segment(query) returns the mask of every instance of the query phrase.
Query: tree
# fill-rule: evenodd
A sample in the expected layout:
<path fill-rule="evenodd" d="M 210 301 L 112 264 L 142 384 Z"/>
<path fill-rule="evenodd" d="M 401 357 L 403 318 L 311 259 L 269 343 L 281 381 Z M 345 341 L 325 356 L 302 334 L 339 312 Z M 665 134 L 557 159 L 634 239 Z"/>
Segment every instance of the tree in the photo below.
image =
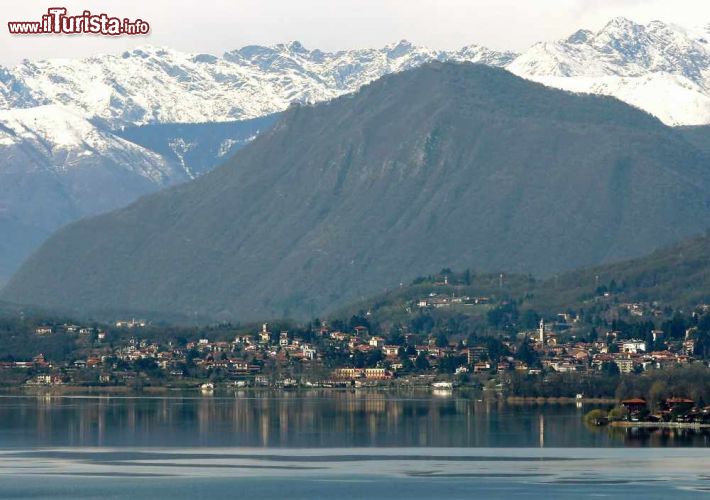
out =
<path fill-rule="evenodd" d="M 668 334 L 670 338 L 677 339 L 681 339 L 684 337 L 686 328 L 686 323 L 684 319 L 680 314 L 681 313 L 676 312 L 673 316 L 671 320 L 664 322 L 662 326 L 662 330 Z"/>
<path fill-rule="evenodd" d="M 517 322 L 518 318 L 518 313 L 516 303 L 511 301 L 511 302 L 504 304 L 492 309 L 487 312 L 487 320 L 489 325 L 496 328 L 505 328 Z"/>
<path fill-rule="evenodd" d="M 520 326 L 523 328 L 528 330 L 536 328 L 539 324 L 541 318 L 539 314 L 532 310 L 525 310 L 521 316 L 520 321 Z"/>
<path fill-rule="evenodd" d="M 425 371 L 429 369 L 430 368 L 430 364 L 428 360 L 426 355 L 424 353 L 420 353 L 417 357 L 415 361 L 415 368 L 419 371 Z"/>
<path fill-rule="evenodd" d="M 390 331 L 387 338 L 387 343 L 391 345 L 398 345 L 400 346 L 405 344 L 405 338 L 403 334 L 402 336 L 401 330 L 397 327 L 393 327 Z"/>
<path fill-rule="evenodd" d="M 524 362 L 529 366 L 533 366 L 539 364 L 539 358 L 537 354 L 531 347 L 528 341 L 523 341 L 520 345 L 517 350 L 516 356 L 519 360 Z"/>
<path fill-rule="evenodd" d="M 411 371 L 414 367 L 414 365 L 411 360 L 407 357 L 403 358 L 402 357 L 401 363 L 402 361 L 402 369 L 406 371 Z"/>
<path fill-rule="evenodd" d="M 456 369 L 460 366 L 466 363 L 466 359 L 462 356 L 458 356 L 446 355 L 439 361 L 438 368 L 439 373 L 454 373 Z"/>
<path fill-rule="evenodd" d="M 427 313 L 422 313 L 417 316 L 410 321 L 410 328 L 412 332 L 421 333 L 429 333 L 433 328 L 435 323 L 433 318 Z"/>
<path fill-rule="evenodd" d="M 494 362 L 498 362 L 501 356 L 505 356 L 510 354 L 508 349 L 499 339 L 492 337 L 486 337 L 485 343 L 490 361 Z"/>
<path fill-rule="evenodd" d="M 365 314 L 361 311 L 360 313 L 351 317 L 349 326 L 352 330 L 356 327 L 361 326 L 371 330 L 371 326 Z"/>
<path fill-rule="evenodd" d="M 598 338 L 598 332 L 596 328 L 594 326 L 590 331 L 588 337 L 588 341 L 591 342 L 595 342 Z"/>
<path fill-rule="evenodd" d="M 667 387 L 665 382 L 661 380 L 656 380 L 650 387 L 648 391 L 648 401 L 650 408 L 656 408 L 666 395 L 667 393 Z"/>
<path fill-rule="evenodd" d="M 628 414 L 628 410 L 622 406 L 618 406 L 620 407 L 616 407 L 609 411 L 608 416 L 609 420 L 613 421 L 617 421 L 622 420 L 626 418 Z"/>
<path fill-rule="evenodd" d="M 376 367 L 378 363 L 382 361 L 385 357 L 380 349 L 369 352 L 367 356 L 365 363 L 367 367 Z"/>
<path fill-rule="evenodd" d="M 365 355 L 361 352 L 360 351 L 356 351 L 353 356 L 352 360 L 353 362 L 353 366 L 356 368 L 364 368 L 366 363 L 366 359 Z"/>
<path fill-rule="evenodd" d="M 620 376 L 620 371 L 618 365 L 613 361 L 611 362 L 606 362 L 602 363 L 601 368 L 602 373 L 608 376 Z"/>
<path fill-rule="evenodd" d="M 156 372 L 159 368 L 157 364 L 153 358 L 142 358 L 135 361 L 134 365 L 137 371 L 151 372 Z"/>
<path fill-rule="evenodd" d="M 448 345 L 448 340 L 447 336 L 443 333 L 439 333 L 436 338 L 436 346 L 439 347 L 447 347 Z"/>

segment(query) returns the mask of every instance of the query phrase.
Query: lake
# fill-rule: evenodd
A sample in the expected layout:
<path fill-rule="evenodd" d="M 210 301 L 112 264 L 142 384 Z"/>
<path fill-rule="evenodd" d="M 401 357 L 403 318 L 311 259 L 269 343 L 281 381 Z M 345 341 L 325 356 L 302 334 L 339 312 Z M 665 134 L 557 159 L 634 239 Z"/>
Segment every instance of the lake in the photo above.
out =
<path fill-rule="evenodd" d="M 165 397 L 85 396 L 0 396 L 0 498 L 191 498 L 208 494 L 233 498 L 461 498 L 558 497 L 695 498 L 710 494 L 710 433 L 684 430 L 611 429 L 585 426 L 581 416 L 594 406 L 562 405 L 516 405 L 449 394 L 325 390 L 289 392 L 229 392 L 206 395 L 179 393 Z"/>

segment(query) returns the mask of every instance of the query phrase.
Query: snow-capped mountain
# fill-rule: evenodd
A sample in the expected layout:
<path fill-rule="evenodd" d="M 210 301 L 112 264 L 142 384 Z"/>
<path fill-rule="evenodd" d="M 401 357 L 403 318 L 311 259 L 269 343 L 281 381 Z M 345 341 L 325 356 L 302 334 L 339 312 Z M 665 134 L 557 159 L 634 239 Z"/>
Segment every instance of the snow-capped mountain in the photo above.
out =
<path fill-rule="evenodd" d="M 189 178 L 179 166 L 156 153 L 99 128 L 72 110 L 56 105 L 47 105 L 30 108 L 0 111 L 0 235 L 0 282 L 7 278 L 28 254 L 58 227 L 85 216 L 96 214 L 126 205 L 140 196 Z"/>
<path fill-rule="evenodd" d="M 12 69 L 0 68 L 0 108 L 23 108 L 46 104 L 59 104 L 70 107 L 88 117 L 103 119 L 114 127 L 150 123 L 195 123 L 249 119 L 284 110 L 293 102 L 312 102 L 325 100 L 357 90 L 361 86 L 388 73 L 408 69 L 430 60 L 464 60 L 502 66 L 513 60 L 515 54 L 497 52 L 473 45 L 451 52 L 429 50 L 403 41 L 383 48 L 343 51 L 332 53 L 306 49 L 298 42 L 271 47 L 249 46 L 226 53 L 221 57 L 205 54 L 188 54 L 165 48 L 146 47 L 117 55 L 107 55 L 78 60 L 59 59 L 33 62 L 25 61 Z"/>
<path fill-rule="evenodd" d="M 25 108 L 45 104 L 60 104 L 72 108 L 88 117 L 102 119 L 113 127 L 151 123 L 198 123 L 250 119 L 285 110 L 292 102 L 317 102 L 355 91 L 361 86 L 386 74 L 412 68 L 431 60 L 469 61 L 505 67 L 520 76 L 567 90 L 611 95 L 654 114 L 670 125 L 710 124 L 710 28 L 691 30 L 658 21 L 643 25 L 618 17 L 597 32 L 580 30 L 564 40 L 538 43 L 520 55 L 510 52 L 497 52 L 474 44 L 455 51 L 432 50 L 403 41 L 378 49 L 362 49 L 328 52 L 307 49 L 297 42 L 269 47 L 249 46 L 220 55 L 184 53 L 166 48 L 146 47 L 116 55 L 106 55 L 77 60 L 59 59 L 33 62 L 25 61 L 13 68 L 0 68 L 0 109 Z"/>
<path fill-rule="evenodd" d="M 185 172 L 176 168 L 160 155 L 136 144 L 132 143 L 94 125 L 88 120 L 74 111 L 59 105 L 46 105 L 29 108 L 0 111 L 0 170 L 1 174 L 44 172 L 61 175 L 89 168 L 110 166 L 129 175 L 135 175 L 157 185 L 163 185 L 187 178 Z"/>
<path fill-rule="evenodd" d="M 506 68 L 517 75 L 566 90 L 611 95 L 653 114 L 669 125 L 697 125 L 710 123 L 710 34 L 707 29 L 691 30 L 657 21 L 642 25 L 623 18 L 615 18 L 598 32 L 583 30 L 578 31 L 565 40 L 539 43 L 515 59 Z"/>
<path fill-rule="evenodd" d="M 268 115 L 255 119 L 232 122 L 221 122 L 177 124 L 151 124 L 127 127 L 113 131 L 116 135 L 157 153 L 178 166 L 192 179 L 210 170 L 233 155 L 237 150 L 250 142 L 262 132 L 271 128 L 281 115 Z"/>
<path fill-rule="evenodd" d="M 318 102 L 352 92 L 386 74 L 410 69 L 432 60 L 468 61 L 503 67 L 520 76 L 569 91 L 611 95 L 647 111 L 671 125 L 710 124 L 710 27 L 692 30 L 656 21 L 643 25 L 618 17 L 596 32 L 581 30 L 563 40 L 536 44 L 522 54 L 497 52 L 474 44 L 454 51 L 433 50 L 403 41 L 381 48 L 327 52 L 307 49 L 297 42 L 266 47 L 248 46 L 219 55 L 185 53 L 165 48 L 145 47 L 118 54 L 79 59 L 26 60 L 12 68 L 0 67 L 0 235 L 0 283 L 35 246 L 59 225 L 129 203 L 141 195 L 196 176 L 212 168 L 274 122 L 266 116 L 284 110 L 293 102 Z M 250 119 L 242 123 L 221 123 Z"/>

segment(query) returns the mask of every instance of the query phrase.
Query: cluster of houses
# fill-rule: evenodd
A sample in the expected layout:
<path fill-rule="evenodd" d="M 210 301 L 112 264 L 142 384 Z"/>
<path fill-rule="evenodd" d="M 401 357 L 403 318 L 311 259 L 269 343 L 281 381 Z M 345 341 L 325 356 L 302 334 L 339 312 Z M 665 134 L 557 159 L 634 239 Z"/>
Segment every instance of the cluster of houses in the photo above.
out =
<path fill-rule="evenodd" d="M 641 398 L 631 398 L 621 401 L 621 406 L 627 411 L 623 419 L 632 422 L 649 422 L 653 423 L 664 422 L 672 422 L 686 424 L 710 424 L 710 405 L 703 408 L 698 406 L 694 400 L 684 397 L 674 397 L 663 400 L 656 408 L 651 409 L 645 399 Z"/>
<path fill-rule="evenodd" d="M 62 332 L 68 334 L 75 334 L 83 336 L 91 336 L 96 335 L 98 340 L 104 340 L 106 337 L 106 332 L 102 330 L 93 327 L 77 325 L 75 324 L 66 323 L 58 326 L 45 325 L 36 327 L 34 331 L 37 336 L 47 336 Z"/>
<path fill-rule="evenodd" d="M 300 338 L 291 336 L 285 331 L 278 333 L 276 341 L 265 323 L 261 331 L 254 335 L 236 335 L 232 341 L 217 341 L 204 338 L 179 346 L 170 341 L 165 344 L 132 338 L 124 343 L 114 342 L 109 348 L 106 332 L 92 328 L 67 325 L 36 327 L 35 334 L 42 336 L 65 332 L 87 335 L 93 340 L 94 346 L 86 357 L 63 363 L 47 362 L 41 354 L 31 360 L 0 363 L 0 368 L 12 368 L 31 369 L 39 373 L 26 382 L 32 385 L 54 385 L 86 381 L 86 370 L 96 371 L 95 381 L 102 384 L 119 384 L 128 383 L 140 376 L 141 361 L 149 361 L 167 377 L 182 378 L 186 375 L 186 367 L 194 366 L 200 374 L 206 375 L 219 369 L 225 377 L 236 380 L 248 378 L 258 385 L 269 385 L 271 381 L 260 375 L 266 361 L 271 360 L 276 364 L 294 361 L 313 362 L 322 361 L 315 346 Z M 145 323 L 132 320 L 128 322 L 117 322 L 116 327 L 129 329 L 145 327 Z"/>
<path fill-rule="evenodd" d="M 312 383 L 375 382 L 387 381 L 413 371 L 435 370 L 444 358 L 455 359 L 456 366 L 448 371 L 458 375 L 472 373 L 492 376 L 496 373 L 513 371 L 534 375 L 550 372 L 592 372 L 616 365 L 621 374 L 693 362 L 694 339 L 690 330 L 682 342 L 668 342 L 662 351 L 651 350 L 644 340 L 618 339 L 618 332 L 608 332 L 605 338 L 592 342 L 569 341 L 561 342 L 559 332 L 541 321 L 537 330 L 520 333 L 518 338 L 501 341 L 509 354 L 493 359 L 486 343 L 468 345 L 461 341 L 443 345 L 434 338 L 425 339 L 413 334 L 401 335 L 404 345 L 389 344 L 384 336 L 370 334 L 366 326 L 356 326 L 348 331 L 333 330 L 325 323 L 307 340 L 286 331 L 271 332 L 265 323 L 257 333 L 235 335 L 231 340 L 214 340 L 203 338 L 180 345 L 169 341 L 162 343 L 136 339 L 108 342 L 106 332 L 100 329 L 69 324 L 37 327 L 35 333 L 40 336 L 50 335 L 59 331 L 88 337 L 91 346 L 80 359 L 58 364 L 50 363 L 40 354 L 32 360 L 0 362 L 0 368 L 32 369 L 33 376 L 27 383 L 43 385 L 69 383 L 127 384 L 143 375 L 148 367 L 161 371 L 163 378 L 182 379 L 208 377 L 217 371 L 224 380 L 257 385 L 274 385 L 280 383 L 273 375 L 276 367 L 286 368 L 277 375 L 285 379 L 293 376 L 293 365 L 316 367 L 334 366 L 325 353 L 338 353 L 336 367 L 318 371 L 320 380 L 308 380 Z M 131 320 L 115 323 L 117 328 L 135 329 L 145 326 L 144 322 Z M 519 352 L 522 340 L 534 354 L 534 362 Z M 653 345 L 658 346 L 664 332 L 656 331 Z M 364 358 L 375 359 L 374 363 L 354 363 Z M 571 322 L 572 318 L 560 318 L 559 324 Z"/>
<path fill-rule="evenodd" d="M 663 317 L 664 313 L 660 306 L 656 303 L 638 302 L 633 303 L 623 303 L 618 306 L 620 310 L 627 312 L 631 317 L 642 318 L 642 317 L 657 318 Z"/>
<path fill-rule="evenodd" d="M 680 343 L 674 343 L 661 351 L 651 351 L 645 340 L 635 339 L 618 339 L 619 332 L 607 332 L 604 339 L 592 342 L 558 342 L 558 336 L 553 332 L 548 331 L 547 326 L 541 321 L 538 330 L 527 334 L 540 358 L 542 367 L 559 372 L 574 372 L 590 370 L 601 370 L 605 365 L 614 364 L 621 373 L 631 373 L 653 368 L 662 368 L 692 362 L 695 342 L 692 338 L 692 330 L 686 331 L 686 338 Z M 663 337 L 663 331 L 653 331 L 654 344 Z"/>
<path fill-rule="evenodd" d="M 488 304 L 491 300 L 487 297 L 476 297 L 451 295 L 432 292 L 427 296 L 419 298 L 416 302 L 419 308 L 446 308 L 454 306 L 471 306 Z"/>

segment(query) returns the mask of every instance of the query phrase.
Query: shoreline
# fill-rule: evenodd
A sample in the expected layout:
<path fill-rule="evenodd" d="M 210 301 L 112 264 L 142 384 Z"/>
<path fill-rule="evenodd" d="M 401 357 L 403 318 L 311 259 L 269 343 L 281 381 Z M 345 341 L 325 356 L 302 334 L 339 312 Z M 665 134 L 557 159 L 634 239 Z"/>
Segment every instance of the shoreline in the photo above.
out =
<path fill-rule="evenodd" d="M 579 403 L 584 404 L 616 404 L 618 400 L 611 398 L 583 398 L 579 399 L 575 397 L 532 397 L 512 396 L 508 396 L 505 401 L 510 404 L 575 404 Z"/>
<path fill-rule="evenodd" d="M 276 387 L 217 387 L 215 391 L 204 392 L 199 387 L 187 386 L 147 386 L 138 390 L 125 386 L 91 386 L 56 385 L 52 386 L 32 386 L 0 387 L 0 396 L 99 396 L 103 395 L 144 396 L 174 394 L 209 396 L 227 394 L 231 395 L 236 392 L 247 393 L 285 393 L 296 394 L 316 391 L 324 393 L 361 392 L 389 392 L 393 393 L 412 392 L 425 396 L 441 398 L 435 389 L 428 386 L 404 387 L 381 386 L 353 388 L 313 387 L 284 388 Z M 617 403 L 616 399 L 608 398 L 543 397 L 528 397 L 495 395 L 480 393 L 465 388 L 447 392 L 451 397 L 475 400 L 491 400 L 502 401 L 511 405 L 541 405 L 545 404 L 564 405 L 580 404 L 591 405 L 612 405 Z"/>
<path fill-rule="evenodd" d="M 677 422 L 639 422 L 617 421 L 613 421 L 609 423 L 609 427 L 624 428 L 648 428 L 693 429 L 705 429 L 710 428 L 710 424 Z"/>

